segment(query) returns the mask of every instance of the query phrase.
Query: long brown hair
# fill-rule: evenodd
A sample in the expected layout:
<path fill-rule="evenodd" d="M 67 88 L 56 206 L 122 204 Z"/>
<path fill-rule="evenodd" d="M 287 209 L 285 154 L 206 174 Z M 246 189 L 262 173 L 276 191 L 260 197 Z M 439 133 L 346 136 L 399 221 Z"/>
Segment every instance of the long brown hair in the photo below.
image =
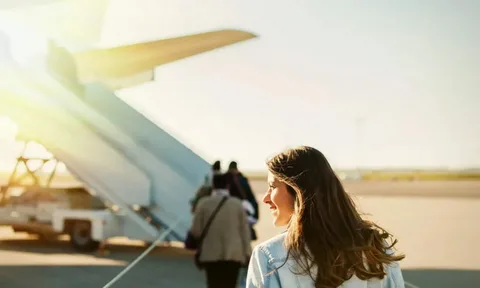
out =
<path fill-rule="evenodd" d="M 315 281 L 315 287 L 332 288 L 339 286 L 354 275 L 363 280 L 374 278 L 383 278 L 386 274 L 383 266 L 403 259 L 405 255 L 395 255 L 391 250 L 398 241 L 394 240 L 389 245 L 387 240 L 393 236 L 374 223 L 363 219 L 358 212 L 352 199 L 346 192 L 324 155 L 319 151 L 311 147 L 303 146 L 286 150 L 267 161 L 268 170 L 278 179 L 287 185 L 287 189 L 295 198 L 295 209 L 289 225 L 285 244 L 288 251 L 288 256 L 294 259 L 297 264 L 297 271 L 292 271 L 299 274 L 308 275 Z"/>

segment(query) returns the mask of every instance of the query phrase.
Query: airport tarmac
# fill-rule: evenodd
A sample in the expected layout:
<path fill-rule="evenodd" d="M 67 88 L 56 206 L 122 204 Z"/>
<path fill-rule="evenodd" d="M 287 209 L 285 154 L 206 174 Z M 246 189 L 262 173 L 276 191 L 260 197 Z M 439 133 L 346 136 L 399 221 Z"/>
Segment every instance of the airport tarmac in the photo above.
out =
<path fill-rule="evenodd" d="M 475 248 L 480 242 L 480 181 L 476 182 L 346 182 L 347 189 L 352 193 L 361 211 L 386 228 L 399 239 L 398 250 L 408 256 L 401 263 L 407 288 L 470 288 L 479 287 L 480 279 L 480 250 Z M 0 287 L 102 287 L 146 248 L 137 242 L 118 240 L 108 246 L 109 255 L 85 254 L 75 253 L 66 241 L 41 241 L 21 234 L 13 235 L 5 229 L 0 232 Z M 158 247 L 113 287 L 205 287 L 203 274 L 194 267 L 190 253 L 178 247 Z M 256 227 L 261 242 L 281 231 L 272 227 L 268 209 L 262 206 L 260 223 Z M 252 184 L 260 202 L 266 186 L 264 182 L 256 181 Z"/>

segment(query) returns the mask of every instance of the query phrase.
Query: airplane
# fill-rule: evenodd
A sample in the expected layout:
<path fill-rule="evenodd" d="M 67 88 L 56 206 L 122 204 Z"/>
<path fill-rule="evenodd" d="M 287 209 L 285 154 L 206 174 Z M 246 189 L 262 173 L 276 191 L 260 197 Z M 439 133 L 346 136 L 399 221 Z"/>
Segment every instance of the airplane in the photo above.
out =
<path fill-rule="evenodd" d="M 52 72 L 63 77 L 73 77 L 72 81 L 78 81 L 80 85 L 91 82 L 100 82 L 112 90 L 117 90 L 137 85 L 154 80 L 154 69 L 159 66 L 226 46 L 259 37 L 251 32 L 232 29 L 225 29 L 181 36 L 177 37 L 108 48 L 90 48 L 100 39 L 105 13 L 109 5 L 109 0 L 41 0 L 15 1 L 4 1 L 0 6 L 0 28 L 18 25 L 46 37 L 49 43 L 48 48 L 48 61 Z M 70 46 L 77 47 L 88 47 L 81 49 L 71 49 Z M 57 21 L 61 21 L 62 25 L 58 25 Z"/>
<path fill-rule="evenodd" d="M 18 138 L 34 141 L 44 146 L 55 158 L 64 163 L 72 174 L 112 204 L 111 211 L 88 211 L 88 222 L 97 216 L 115 220 L 117 208 L 121 209 L 127 220 L 124 228 L 118 230 L 119 235 L 147 241 L 154 241 L 158 236 L 158 227 L 163 227 L 171 239 L 183 240 L 191 220 L 189 198 L 203 181 L 210 169 L 210 164 L 191 149 L 176 139 L 115 95 L 116 90 L 154 80 L 154 69 L 161 65 L 259 37 L 251 32 L 232 29 L 219 30 L 108 48 L 96 48 L 95 43 L 99 40 L 107 0 L 44 0 L 45 4 L 40 4 L 41 0 L 29 0 L 30 5 L 11 8 L 0 7 L 0 61 L 9 65 L 0 65 L 0 73 L 4 79 L 0 85 L 0 112 L 16 123 L 19 127 Z M 12 59 L 9 49 L 14 39 L 16 26 L 30 33 L 41 35 L 47 47 L 47 54 L 41 53 L 42 65 L 23 66 Z M 68 216 L 65 211 L 52 214 L 57 232 L 62 232 L 69 224 L 61 220 Z M 111 236 L 83 232 L 90 240 L 101 241 Z M 98 11 L 85 10 L 86 3 L 97 4 Z M 56 15 L 71 21 L 51 24 Z M 81 220 L 73 226 L 79 229 L 86 229 Z M 87 25 L 86 36 L 80 33 L 82 24 Z M 71 217 L 80 217 L 76 211 L 67 211 Z M 35 115 L 37 121 L 31 121 L 28 115 Z M 2 29 L 10 33 L 3 33 L 8 37 L 2 37 Z"/>

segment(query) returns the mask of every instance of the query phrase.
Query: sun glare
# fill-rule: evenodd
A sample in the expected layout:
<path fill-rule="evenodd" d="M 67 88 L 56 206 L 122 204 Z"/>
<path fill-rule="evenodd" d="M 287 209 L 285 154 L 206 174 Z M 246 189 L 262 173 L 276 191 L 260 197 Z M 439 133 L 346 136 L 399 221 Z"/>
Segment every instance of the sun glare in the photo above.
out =
<path fill-rule="evenodd" d="M 40 55 L 46 55 L 48 46 L 46 38 L 36 35 L 27 29 L 22 27 L 19 25 L 13 25 L 9 23 L 4 23 L 0 22 L 0 29 L 9 39 L 10 48 L 11 54 L 14 59 L 20 63 L 26 63 L 33 57 Z"/>
<path fill-rule="evenodd" d="M 27 158 L 37 158 L 48 159 L 53 157 L 53 155 L 42 145 L 35 142 L 28 142 L 24 153 L 23 156 Z"/>
<path fill-rule="evenodd" d="M 3 116 L 0 116 L 0 140 L 5 140 L 14 139 L 14 137 L 17 133 L 18 129 L 17 130 L 17 125 L 11 120 L 7 117 Z"/>
<path fill-rule="evenodd" d="M 55 169 L 57 173 L 68 173 L 67 168 L 63 162 L 57 162 L 52 154 L 42 145 L 33 141 L 27 142 L 28 143 L 17 141 L 15 140 L 18 130 L 17 125 L 7 117 L 0 116 L 0 147 L 3 151 L 0 156 L 0 170 L 4 171 L 8 171 L 12 170 L 18 157 L 22 156 L 23 157 L 33 159 L 28 161 L 28 168 L 31 170 L 36 170 L 41 167 L 41 172 L 50 173 Z M 27 167 L 24 165 L 19 165 L 16 170 L 20 173 L 27 172 Z M 53 159 L 47 162 L 42 167 L 43 159 Z"/>

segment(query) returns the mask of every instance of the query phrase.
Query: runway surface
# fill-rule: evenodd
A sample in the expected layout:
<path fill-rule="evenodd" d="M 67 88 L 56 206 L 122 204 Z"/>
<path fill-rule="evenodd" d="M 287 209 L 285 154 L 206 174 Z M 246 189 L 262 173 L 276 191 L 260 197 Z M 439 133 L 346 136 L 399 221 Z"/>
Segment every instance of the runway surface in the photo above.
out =
<path fill-rule="evenodd" d="M 346 183 L 347 188 L 354 196 L 361 211 L 393 233 L 399 240 L 398 249 L 408 256 L 401 264 L 408 287 L 413 288 L 470 288 L 479 287 L 480 279 L 480 250 L 476 248 L 480 240 L 480 182 L 362 182 L 358 183 Z M 6 229 L 0 229 L 0 287 L 101 287 L 117 274 L 146 248 L 135 241 L 116 240 L 114 244 L 108 246 L 109 255 L 86 254 L 76 254 L 66 241 L 40 241 L 22 234 L 13 235 Z M 191 254 L 178 247 L 160 247 L 156 249 L 123 278 L 113 287 L 205 287 L 203 274 L 194 267 Z M 261 220 L 256 228 L 261 242 L 282 230 L 273 228 L 267 207 L 261 209 Z M 264 182 L 256 181 L 252 184 L 261 202 L 261 196 L 266 187 Z"/>

